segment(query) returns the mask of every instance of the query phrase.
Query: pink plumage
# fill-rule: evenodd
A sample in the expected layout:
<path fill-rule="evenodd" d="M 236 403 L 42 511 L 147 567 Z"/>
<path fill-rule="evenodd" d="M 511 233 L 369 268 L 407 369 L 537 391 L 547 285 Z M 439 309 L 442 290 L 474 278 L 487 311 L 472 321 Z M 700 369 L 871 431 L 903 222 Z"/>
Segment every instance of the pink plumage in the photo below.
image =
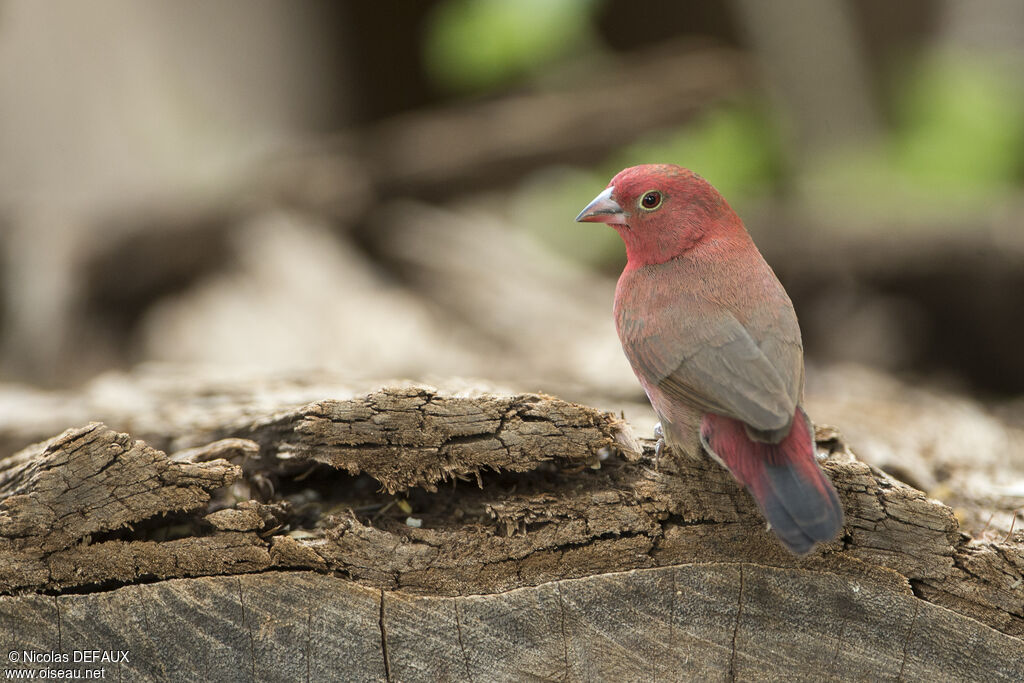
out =
<path fill-rule="evenodd" d="M 618 282 L 614 308 L 617 330 L 626 355 L 660 419 L 666 443 L 674 450 L 693 457 L 705 450 L 728 468 L 752 495 L 779 538 L 792 551 L 803 555 L 817 543 L 836 538 L 844 518 L 834 489 L 816 462 L 811 424 L 800 404 L 803 388 L 803 360 L 799 326 L 789 297 L 751 240 L 738 216 L 712 186 L 689 170 L 670 165 L 649 165 L 624 169 L 576 220 L 609 223 L 625 241 L 628 262 Z"/>

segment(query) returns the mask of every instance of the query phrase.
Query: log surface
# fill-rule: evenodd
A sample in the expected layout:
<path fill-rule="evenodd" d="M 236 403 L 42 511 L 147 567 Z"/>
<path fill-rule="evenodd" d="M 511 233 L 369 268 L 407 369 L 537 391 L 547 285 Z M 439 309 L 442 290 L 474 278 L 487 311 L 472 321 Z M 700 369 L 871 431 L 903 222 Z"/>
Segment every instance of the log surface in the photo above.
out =
<path fill-rule="evenodd" d="M 376 590 L 344 579 L 307 572 L 284 572 L 165 581 L 88 595 L 34 596 L 0 599 L 0 619 L 20 622 L 23 631 L 0 633 L 3 649 L 36 650 L 115 650 L 130 649 L 129 663 L 112 666 L 106 675 L 124 680 L 345 680 L 350 681 L 485 680 L 822 680 L 965 680 L 1016 681 L 1024 677 L 1020 641 L 908 594 L 826 572 L 782 569 L 745 563 L 709 563 L 597 575 L 489 595 L 435 597 Z"/>
<path fill-rule="evenodd" d="M 0 462 L 0 635 L 5 651 L 130 650 L 132 662 L 115 667 L 121 679 L 316 680 L 731 679 L 1020 680 L 1024 675 L 1024 548 L 1020 542 L 977 542 L 962 534 L 951 509 L 854 458 L 834 430 L 818 429 L 818 443 L 847 515 L 843 536 L 805 558 L 793 558 L 774 540 L 751 500 L 719 466 L 704 460 L 653 459 L 649 442 L 636 440 L 627 424 L 610 414 L 543 395 L 440 391 L 427 386 L 397 386 L 362 395 L 220 413 L 223 420 L 148 422 L 146 436 L 164 447 L 181 446 L 171 455 L 98 423 L 76 428 Z"/>

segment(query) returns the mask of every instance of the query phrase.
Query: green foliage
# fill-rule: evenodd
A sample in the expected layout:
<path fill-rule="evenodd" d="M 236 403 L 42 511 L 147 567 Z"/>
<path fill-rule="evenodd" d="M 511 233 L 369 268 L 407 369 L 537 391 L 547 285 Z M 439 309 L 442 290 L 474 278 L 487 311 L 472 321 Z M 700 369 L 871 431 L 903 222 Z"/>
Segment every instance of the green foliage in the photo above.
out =
<path fill-rule="evenodd" d="M 428 23 L 425 60 L 428 71 L 437 83 L 451 90 L 463 92 L 486 89 L 517 79 L 556 59 L 580 50 L 592 42 L 592 25 L 589 19 L 594 0 L 448 0 L 438 6 Z"/>
<path fill-rule="evenodd" d="M 894 140 L 894 160 L 900 169 L 923 184 L 941 192 L 972 192 L 1007 185 L 1020 173 L 1021 153 L 1024 149 L 1024 95 L 1016 79 L 1008 79 L 986 63 L 950 58 L 927 63 L 900 93 L 896 103 L 902 126 Z"/>
<path fill-rule="evenodd" d="M 813 162 L 805 172 L 805 198 L 809 206 L 821 212 L 843 214 L 843 224 L 864 226 L 902 224 L 908 229 L 939 223 L 964 223 L 963 216 L 983 215 L 1017 188 L 1020 180 L 1024 147 L 1024 90 L 1019 81 L 984 61 L 948 57 L 931 60 L 900 78 L 892 92 L 897 125 L 891 133 L 874 143 L 839 148 Z"/>

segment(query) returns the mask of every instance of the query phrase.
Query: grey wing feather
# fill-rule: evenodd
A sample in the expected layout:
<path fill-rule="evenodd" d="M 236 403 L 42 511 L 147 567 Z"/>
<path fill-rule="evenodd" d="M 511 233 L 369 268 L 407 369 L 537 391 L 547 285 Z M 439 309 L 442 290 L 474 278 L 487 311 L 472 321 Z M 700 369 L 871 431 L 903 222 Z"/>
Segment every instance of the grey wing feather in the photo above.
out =
<path fill-rule="evenodd" d="M 743 326 L 731 313 L 721 312 L 715 321 L 701 320 L 700 329 L 707 337 L 690 341 L 691 351 L 687 354 L 678 353 L 678 344 L 667 343 L 660 335 L 634 337 L 629 360 L 668 395 L 697 407 L 702 410 L 738 419 L 758 430 L 769 432 L 787 427 L 793 417 L 799 397 L 799 375 L 791 371 L 800 368 L 800 345 L 778 340 L 775 344 L 790 348 L 790 353 L 772 354 L 795 359 L 794 368 L 777 368 Z"/>
<path fill-rule="evenodd" d="M 661 389 L 682 399 L 692 401 L 712 412 L 738 419 L 758 430 L 771 431 L 787 426 L 795 413 L 797 398 L 779 372 L 743 326 L 730 314 L 713 326 L 718 331 L 715 337 L 682 362 L 658 383 Z"/>
<path fill-rule="evenodd" d="M 698 403 L 707 403 L 710 412 L 737 419 L 759 430 L 770 431 L 789 425 L 797 408 L 796 396 L 792 395 L 779 373 L 751 336 L 730 314 L 723 325 L 718 326 L 720 334 L 714 343 L 702 346 L 688 359 L 684 361 L 658 385 L 666 392 L 698 397 Z"/>

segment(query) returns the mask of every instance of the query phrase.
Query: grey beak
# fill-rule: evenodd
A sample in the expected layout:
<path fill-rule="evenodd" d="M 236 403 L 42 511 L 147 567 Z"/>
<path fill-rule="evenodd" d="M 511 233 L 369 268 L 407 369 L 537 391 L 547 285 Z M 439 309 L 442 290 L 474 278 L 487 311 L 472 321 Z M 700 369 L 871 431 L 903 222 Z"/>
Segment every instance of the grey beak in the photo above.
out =
<path fill-rule="evenodd" d="M 620 205 L 610 197 L 614 190 L 614 186 L 609 186 L 584 208 L 576 218 L 576 222 L 600 222 L 612 224 L 625 224 L 627 216 Z"/>

